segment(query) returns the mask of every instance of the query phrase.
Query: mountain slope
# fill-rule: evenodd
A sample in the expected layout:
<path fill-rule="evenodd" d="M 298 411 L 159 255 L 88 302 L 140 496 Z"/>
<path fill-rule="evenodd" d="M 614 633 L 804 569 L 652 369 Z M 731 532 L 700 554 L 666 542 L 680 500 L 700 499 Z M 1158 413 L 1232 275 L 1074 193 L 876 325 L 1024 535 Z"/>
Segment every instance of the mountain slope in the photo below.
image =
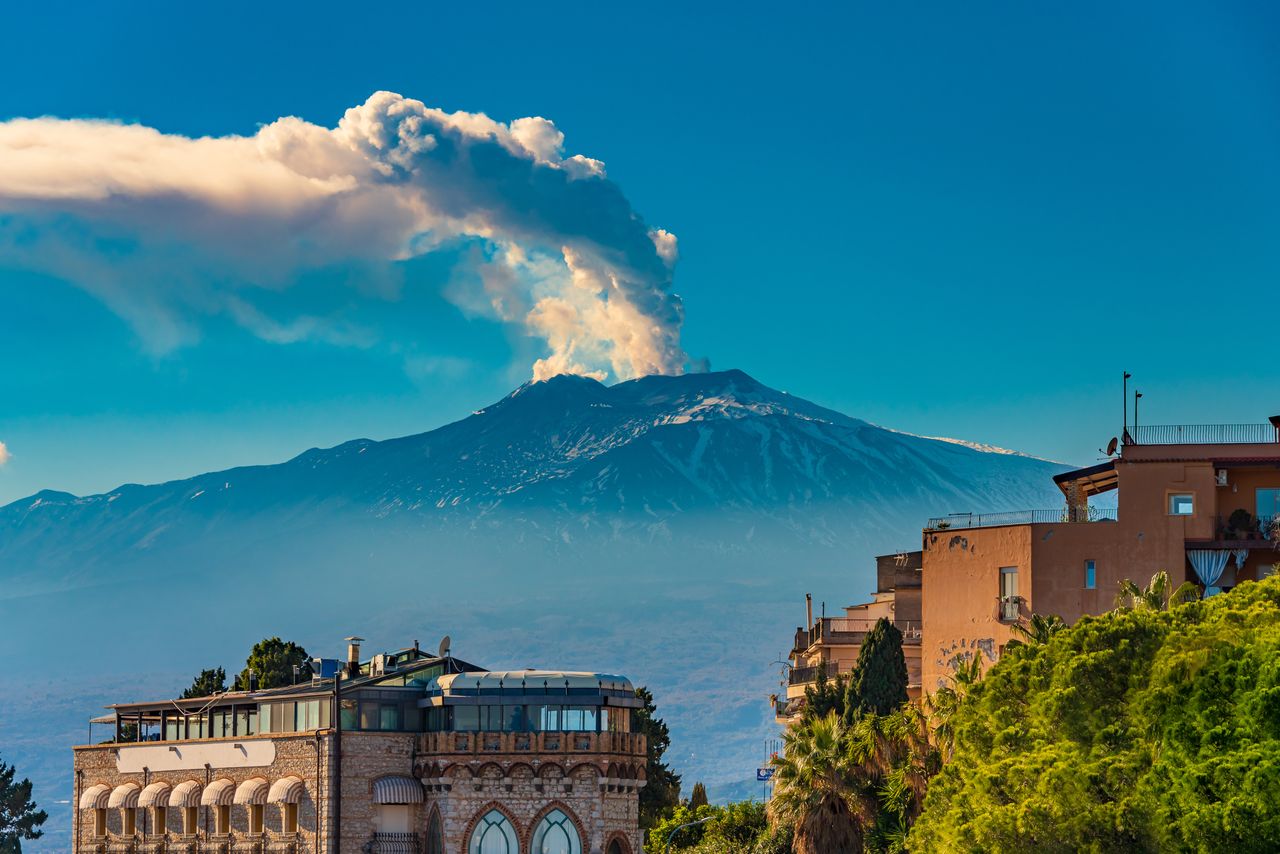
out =
<path fill-rule="evenodd" d="M 371 652 L 449 633 L 460 656 L 497 669 L 536 666 L 618 672 L 652 688 L 673 735 L 670 757 L 687 781 L 728 786 L 749 776 L 774 729 L 767 696 L 778 689 L 774 665 L 800 620 L 806 591 L 835 607 L 865 597 L 873 585 L 872 554 L 916 546 L 924 518 L 939 513 L 1057 506 L 1062 500 L 1050 478 L 1064 467 L 1026 456 L 888 430 L 768 388 L 738 371 L 675 377 L 649 377 L 609 387 L 574 376 L 527 384 L 494 405 L 434 431 L 386 441 L 355 440 L 274 465 L 236 468 L 156 485 L 129 485 L 85 498 L 47 491 L 0 508 L 0 622 L 19 645 L 0 677 L 10 731 L 22 730 L 5 754 L 36 781 L 38 800 L 53 811 L 45 850 L 65 850 L 72 792 L 67 742 L 104 703 L 172 695 L 205 666 L 239 667 L 253 642 L 273 634 L 299 641 L 314 655 L 341 655 L 341 637 L 367 636 Z"/>
<path fill-rule="evenodd" d="M 349 522 L 393 519 L 438 532 L 486 531 L 558 548 L 572 539 L 649 540 L 657 529 L 695 545 L 741 546 L 748 531 L 765 528 L 787 545 L 839 545 L 843 539 L 865 537 L 867 525 L 903 526 L 898 542 L 909 541 L 924 515 L 955 510 L 1046 505 L 1057 500 L 1048 476 L 1062 467 L 1045 461 L 887 430 L 767 388 L 740 371 L 674 377 L 651 377 L 607 387 L 591 379 L 565 376 L 523 386 L 497 404 L 432 432 L 386 441 L 355 440 L 327 450 L 312 449 L 283 464 L 238 468 L 152 486 L 127 485 L 102 495 L 78 497 L 48 491 L 0 508 L 0 575 L 10 596 L 101 580 L 99 571 L 126 573 L 166 551 L 268 525 L 273 531 L 299 533 Z"/>

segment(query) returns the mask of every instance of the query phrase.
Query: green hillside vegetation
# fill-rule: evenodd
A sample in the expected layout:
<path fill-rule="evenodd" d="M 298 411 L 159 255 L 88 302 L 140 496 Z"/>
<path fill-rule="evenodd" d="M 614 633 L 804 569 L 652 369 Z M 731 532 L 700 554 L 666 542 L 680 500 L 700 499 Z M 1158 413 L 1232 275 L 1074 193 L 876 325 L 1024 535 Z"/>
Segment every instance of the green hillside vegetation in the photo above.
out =
<path fill-rule="evenodd" d="M 784 753 L 775 759 L 775 794 L 769 805 L 680 806 L 650 830 L 649 847 L 660 852 L 676 826 L 704 817 L 710 822 L 678 831 L 671 850 L 711 854 L 731 851 L 764 854 L 862 854 L 866 852 L 1260 852 L 1280 850 L 1280 575 L 1200 602 L 1189 584 L 1175 590 L 1162 572 L 1145 587 L 1126 583 L 1114 611 L 1067 626 L 1056 617 L 1036 615 L 1020 628 L 1020 637 L 984 675 L 977 660 L 961 659 L 949 684 L 918 704 L 891 704 L 864 674 L 821 682 L 809 692 L 809 708 L 799 723 L 786 732 Z M 862 651 L 897 691 L 893 633 L 879 632 L 878 650 Z"/>
<path fill-rule="evenodd" d="M 1280 578 L 1243 584 L 1227 594 L 1179 605 L 1186 591 L 1167 593 L 1168 583 L 1158 577 L 1149 588 L 1126 590 L 1127 606 L 1012 649 L 970 691 L 953 715 L 954 753 L 930 786 L 924 809 L 907 840 L 912 851 L 1204 851 L 1262 852 L 1280 850 Z"/>

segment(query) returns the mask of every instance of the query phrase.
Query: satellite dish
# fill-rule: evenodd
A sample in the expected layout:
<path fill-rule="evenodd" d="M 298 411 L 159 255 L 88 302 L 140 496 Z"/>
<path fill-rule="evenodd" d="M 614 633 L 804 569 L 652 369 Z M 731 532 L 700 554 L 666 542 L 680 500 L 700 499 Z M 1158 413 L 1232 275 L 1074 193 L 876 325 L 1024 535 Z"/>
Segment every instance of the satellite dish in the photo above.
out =
<path fill-rule="evenodd" d="M 1112 456 L 1116 453 L 1118 445 L 1118 439 L 1114 436 L 1109 442 L 1107 446 L 1106 453 L 1107 456 Z"/>
<path fill-rule="evenodd" d="M 438 649 L 438 657 L 445 658 L 449 656 L 451 649 L 451 639 L 449 635 L 445 635 L 441 640 Z"/>

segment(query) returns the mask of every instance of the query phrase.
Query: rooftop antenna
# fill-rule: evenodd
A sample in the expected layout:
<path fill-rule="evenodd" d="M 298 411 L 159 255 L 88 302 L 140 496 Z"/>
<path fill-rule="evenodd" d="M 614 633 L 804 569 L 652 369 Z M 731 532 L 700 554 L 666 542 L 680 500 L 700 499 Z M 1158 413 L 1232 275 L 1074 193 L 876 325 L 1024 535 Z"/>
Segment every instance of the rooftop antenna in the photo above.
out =
<path fill-rule="evenodd" d="M 1127 404 L 1128 399 L 1127 382 L 1132 376 L 1129 372 L 1124 370 L 1122 383 L 1123 389 L 1123 404 L 1124 408 L 1122 430 L 1122 439 L 1127 443 L 1131 442 L 1131 437 L 1128 431 Z"/>
<path fill-rule="evenodd" d="M 450 657 L 451 649 L 451 638 L 449 635 L 445 635 L 441 640 L 438 647 L 438 658 L 446 658 Z"/>
<path fill-rule="evenodd" d="M 1135 390 L 1134 399 L 1134 423 L 1135 433 L 1137 432 L 1139 423 L 1138 416 L 1139 402 L 1142 397 L 1142 393 Z"/>

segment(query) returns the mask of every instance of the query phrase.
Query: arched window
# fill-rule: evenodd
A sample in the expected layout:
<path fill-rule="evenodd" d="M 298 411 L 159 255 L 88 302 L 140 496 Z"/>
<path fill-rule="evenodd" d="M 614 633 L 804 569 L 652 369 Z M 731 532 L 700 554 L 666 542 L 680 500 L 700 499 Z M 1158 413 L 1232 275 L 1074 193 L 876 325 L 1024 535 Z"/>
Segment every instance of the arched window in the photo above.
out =
<path fill-rule="evenodd" d="M 533 834 L 530 854 L 582 854 L 581 842 L 575 823 L 562 811 L 556 808 L 542 818 Z"/>
<path fill-rule="evenodd" d="M 485 814 L 476 825 L 469 841 L 468 854 L 519 854 L 519 842 L 515 830 L 505 816 L 499 811 L 494 809 Z"/>
<path fill-rule="evenodd" d="M 431 818 L 428 825 L 426 837 L 426 846 L 425 850 L 426 854 L 444 854 L 444 842 L 440 816 L 438 812 L 433 811 Z"/>

